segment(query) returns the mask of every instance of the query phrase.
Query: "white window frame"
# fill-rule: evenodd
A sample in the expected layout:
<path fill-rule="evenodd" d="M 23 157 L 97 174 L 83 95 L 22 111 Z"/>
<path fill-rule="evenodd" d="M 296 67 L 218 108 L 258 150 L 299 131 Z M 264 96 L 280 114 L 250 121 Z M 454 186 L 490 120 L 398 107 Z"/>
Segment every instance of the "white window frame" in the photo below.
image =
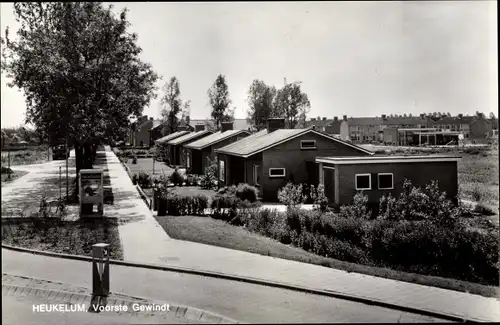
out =
<path fill-rule="evenodd" d="M 383 190 L 390 190 L 394 189 L 394 177 L 393 173 L 378 173 L 377 177 L 378 189 Z M 389 188 L 381 188 L 380 185 L 380 176 L 388 176 L 386 175 L 390 175 L 392 179 L 392 186 Z"/>
<path fill-rule="evenodd" d="M 191 168 L 191 159 L 189 151 L 187 152 L 186 153 L 186 166 L 188 169 Z"/>
<path fill-rule="evenodd" d="M 284 168 L 269 168 L 269 177 L 272 178 L 278 178 L 285 177 L 286 175 L 286 169 Z M 281 175 L 271 175 L 271 171 L 274 170 L 282 170 L 283 172 L 283 174 Z"/>
<path fill-rule="evenodd" d="M 365 173 L 363 174 L 355 174 L 355 186 L 356 190 L 372 190 L 371 174 L 369 173 Z M 368 176 L 369 178 L 369 188 L 359 188 L 357 182 L 358 184 L 357 180 L 358 176 Z"/>
<path fill-rule="evenodd" d="M 300 145 L 301 150 L 313 150 L 317 149 L 316 144 L 316 140 L 301 140 Z M 304 147 L 303 144 L 305 142 L 313 142 L 314 144 L 314 146 L 312 147 Z"/>
<path fill-rule="evenodd" d="M 253 166 L 253 179 L 254 185 L 259 186 L 261 186 L 260 185 L 257 179 L 258 179 L 260 166 L 261 165 L 255 164 Z"/>
<path fill-rule="evenodd" d="M 225 162 L 224 160 L 219 160 L 219 180 L 225 182 Z M 221 165 L 222 163 L 222 167 Z M 223 175 L 224 177 L 222 177 Z"/>

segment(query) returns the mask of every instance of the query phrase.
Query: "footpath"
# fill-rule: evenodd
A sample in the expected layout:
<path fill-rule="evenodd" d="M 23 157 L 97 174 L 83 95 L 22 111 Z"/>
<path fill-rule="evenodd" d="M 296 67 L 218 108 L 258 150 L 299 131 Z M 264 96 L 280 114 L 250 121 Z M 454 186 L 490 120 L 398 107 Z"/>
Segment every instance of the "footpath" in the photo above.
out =
<path fill-rule="evenodd" d="M 234 275 L 243 277 L 283 283 L 339 293 L 409 307 L 461 317 L 465 319 L 484 321 L 500 321 L 500 299 L 491 298 L 449 290 L 337 270 L 320 266 L 286 260 L 203 244 L 171 239 L 155 219 L 153 213 L 142 200 L 125 169 L 110 148 L 106 146 L 105 151 L 110 180 L 115 196 L 115 205 L 119 207 L 122 202 L 116 198 L 122 198 L 126 207 L 125 217 L 139 215 L 144 217 L 139 220 L 129 222 L 119 227 L 124 254 L 124 261 L 175 266 Z"/>

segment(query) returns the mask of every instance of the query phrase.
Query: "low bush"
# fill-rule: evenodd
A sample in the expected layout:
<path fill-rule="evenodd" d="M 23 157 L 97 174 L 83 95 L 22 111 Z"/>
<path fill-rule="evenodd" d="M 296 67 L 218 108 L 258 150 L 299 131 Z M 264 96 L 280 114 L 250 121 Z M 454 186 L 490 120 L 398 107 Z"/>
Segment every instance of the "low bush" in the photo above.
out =
<path fill-rule="evenodd" d="M 198 185 L 199 180 L 199 176 L 197 175 L 192 174 L 188 174 L 185 179 L 186 185 L 187 186 L 194 186 Z"/>
<path fill-rule="evenodd" d="M 312 202 L 314 210 L 318 210 L 324 212 L 328 209 L 328 199 L 325 194 L 324 185 L 320 184 L 319 184 L 317 188 L 316 188 L 312 185 L 309 190 L 309 196 Z"/>
<path fill-rule="evenodd" d="M 11 174 L 13 173 L 12 169 L 11 169 L 7 167 L 1 166 L 1 174 Z"/>
<path fill-rule="evenodd" d="M 208 201 L 207 197 L 202 195 L 194 196 L 168 195 L 167 198 L 167 211 L 169 215 L 177 216 L 190 215 L 194 215 L 203 216 L 205 210 L 208 206 Z"/>
<path fill-rule="evenodd" d="M 181 175 L 177 167 L 174 171 L 170 176 L 170 181 L 176 186 L 182 186 L 185 180 L 183 175 Z"/>
<path fill-rule="evenodd" d="M 132 159 L 132 164 L 137 164 L 138 160 L 136 156 L 134 155 Z"/>
<path fill-rule="evenodd" d="M 218 182 L 217 173 L 217 165 L 215 161 L 214 161 L 209 164 L 209 166 L 205 168 L 204 173 L 201 177 L 200 180 L 200 184 L 201 188 L 206 189 L 216 189 L 217 187 Z"/>
<path fill-rule="evenodd" d="M 236 196 L 229 194 L 216 194 L 216 196 L 212 198 L 211 206 L 212 212 L 212 216 L 214 219 L 231 220 L 237 215 L 237 210 L 240 200 Z"/>
<path fill-rule="evenodd" d="M 153 180 L 150 174 L 141 171 L 138 175 L 136 179 L 137 179 L 137 184 L 142 187 L 140 188 L 147 189 L 151 188 L 153 184 Z"/>
<path fill-rule="evenodd" d="M 247 184 L 239 184 L 236 189 L 235 193 L 236 197 L 243 201 L 247 200 L 248 201 L 252 203 L 257 201 L 258 197 L 258 190 L 254 187 Z"/>
<path fill-rule="evenodd" d="M 237 187 L 234 185 L 230 186 L 226 186 L 221 188 L 216 192 L 219 194 L 229 194 L 236 195 L 236 193 Z"/>
<path fill-rule="evenodd" d="M 296 185 L 295 186 L 292 182 L 288 182 L 285 187 L 281 188 L 278 192 L 278 198 L 279 202 L 287 206 L 287 208 L 294 208 L 303 203 L 307 199 L 303 194 L 303 188 L 302 184 Z"/>
<path fill-rule="evenodd" d="M 474 212 L 479 214 L 487 216 L 491 216 L 497 214 L 491 208 L 480 203 L 478 203 L 474 208 Z"/>
<path fill-rule="evenodd" d="M 368 201 L 368 197 L 362 193 L 356 193 L 353 199 L 353 204 L 351 205 L 341 206 L 340 211 L 340 216 L 344 218 L 365 219 L 371 219 L 373 214 L 371 210 L 368 209 L 367 205 Z"/>
<path fill-rule="evenodd" d="M 138 176 L 137 174 L 133 174 L 132 177 L 132 181 L 133 185 L 137 185 L 138 183 Z"/>

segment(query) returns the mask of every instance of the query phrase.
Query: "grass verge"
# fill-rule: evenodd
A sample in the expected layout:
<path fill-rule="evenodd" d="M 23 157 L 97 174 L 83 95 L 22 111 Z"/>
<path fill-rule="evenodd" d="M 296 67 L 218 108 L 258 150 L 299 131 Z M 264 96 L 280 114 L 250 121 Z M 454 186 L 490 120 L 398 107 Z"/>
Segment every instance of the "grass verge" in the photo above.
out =
<path fill-rule="evenodd" d="M 185 240 L 243 251 L 290 260 L 313 264 L 342 270 L 407 282 L 482 295 L 488 297 L 498 297 L 500 293 L 500 288 L 447 278 L 403 272 L 391 269 L 357 264 L 320 256 L 290 245 L 286 245 L 274 240 L 251 232 L 241 227 L 231 225 L 221 220 L 216 220 L 209 217 L 198 217 L 186 216 L 178 217 L 169 216 L 156 218 L 171 238 Z"/>
<path fill-rule="evenodd" d="M 98 243 L 104 242 L 110 244 L 110 259 L 123 260 L 123 254 L 120 242 L 118 230 L 118 221 L 112 218 L 98 219 L 80 219 L 76 221 L 67 221 L 56 218 L 2 218 L 2 243 L 25 248 L 60 253 L 92 256 L 92 245 Z"/>
<path fill-rule="evenodd" d="M 10 179 L 8 173 L 2 173 L 1 176 L 1 183 L 6 183 L 11 182 L 29 173 L 26 171 L 19 171 L 13 170 L 11 174 L 10 172 Z"/>

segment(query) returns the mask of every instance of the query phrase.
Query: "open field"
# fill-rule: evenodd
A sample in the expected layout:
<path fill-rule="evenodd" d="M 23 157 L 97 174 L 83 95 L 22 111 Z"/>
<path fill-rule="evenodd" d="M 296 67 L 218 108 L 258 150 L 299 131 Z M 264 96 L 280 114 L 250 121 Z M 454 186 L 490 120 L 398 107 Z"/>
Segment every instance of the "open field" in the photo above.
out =
<path fill-rule="evenodd" d="M 47 147 L 43 146 L 39 146 L 23 150 L 13 151 L 10 152 L 10 166 L 31 164 L 43 163 L 48 161 L 48 154 Z M 2 151 L 1 162 L 2 166 L 6 166 L 9 164 L 8 159 L 9 153 L 6 151 Z"/>

